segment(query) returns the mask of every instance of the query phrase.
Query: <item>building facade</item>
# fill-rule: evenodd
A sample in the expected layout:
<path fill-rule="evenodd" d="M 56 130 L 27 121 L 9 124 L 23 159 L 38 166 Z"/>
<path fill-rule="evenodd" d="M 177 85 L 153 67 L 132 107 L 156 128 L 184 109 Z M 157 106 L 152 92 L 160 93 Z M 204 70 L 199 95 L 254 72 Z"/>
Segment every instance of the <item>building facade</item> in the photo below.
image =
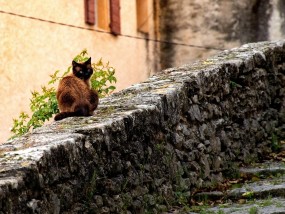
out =
<path fill-rule="evenodd" d="M 9 130 L 12 125 L 12 118 L 17 118 L 21 111 L 29 112 L 29 100 L 31 96 L 31 91 L 40 89 L 41 85 L 47 84 L 50 75 L 57 70 L 65 71 L 74 57 L 86 48 L 93 62 L 101 58 L 105 62 L 109 62 L 116 70 L 117 83 L 116 88 L 120 90 L 130 85 L 144 80 L 157 69 L 155 55 L 155 43 L 149 42 L 146 38 L 155 38 L 157 34 L 153 13 L 155 4 L 153 0 L 78 0 L 74 1 L 64 0 L 36 1 L 30 0 L 20 3 L 16 0 L 0 0 L 0 87 L 1 104 L 0 109 L 0 142 L 7 139 L 10 134 Z"/>
<path fill-rule="evenodd" d="M 246 43 L 262 41 L 278 40 L 285 37 L 285 0 L 241 0 L 237 1 L 223 0 L 164 0 L 160 2 L 160 34 L 162 40 L 170 40 L 176 42 L 191 44 L 200 47 L 182 46 L 167 44 L 161 44 L 161 54 L 160 59 L 162 68 L 177 66 L 183 64 L 189 63 L 197 59 L 205 58 L 220 51 L 219 49 L 227 49 L 239 46 Z"/>

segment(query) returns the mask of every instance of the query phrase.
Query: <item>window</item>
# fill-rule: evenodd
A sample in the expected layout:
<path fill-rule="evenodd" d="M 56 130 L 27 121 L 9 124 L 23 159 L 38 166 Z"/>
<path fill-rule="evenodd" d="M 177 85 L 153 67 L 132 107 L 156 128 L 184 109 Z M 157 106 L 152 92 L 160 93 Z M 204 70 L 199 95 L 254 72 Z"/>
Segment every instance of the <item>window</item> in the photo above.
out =
<path fill-rule="evenodd" d="M 97 16 L 98 24 L 97 22 L 97 27 L 101 29 L 103 29 L 109 31 L 110 29 L 109 25 L 110 23 L 110 15 L 109 10 L 110 12 L 109 5 L 109 0 L 97 0 L 96 8 Z"/>
<path fill-rule="evenodd" d="M 149 31 L 149 22 L 148 5 L 148 0 L 136 0 L 136 4 L 137 18 L 137 30 L 144 33 L 148 33 Z"/>
<path fill-rule="evenodd" d="M 90 25 L 96 25 L 98 28 L 103 29 L 109 31 L 115 35 L 117 35 L 121 33 L 120 15 L 120 0 L 85 0 L 84 5 L 85 3 L 85 22 Z M 95 22 L 96 19 L 96 24 Z"/>

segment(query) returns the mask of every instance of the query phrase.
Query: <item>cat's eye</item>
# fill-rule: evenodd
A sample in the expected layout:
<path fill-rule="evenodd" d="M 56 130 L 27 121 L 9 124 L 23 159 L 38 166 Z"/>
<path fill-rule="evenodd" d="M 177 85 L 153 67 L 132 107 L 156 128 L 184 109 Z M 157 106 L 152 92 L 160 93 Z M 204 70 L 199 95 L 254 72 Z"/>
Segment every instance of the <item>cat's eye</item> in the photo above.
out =
<path fill-rule="evenodd" d="M 83 74 L 83 71 L 81 70 L 77 73 L 82 74 Z"/>

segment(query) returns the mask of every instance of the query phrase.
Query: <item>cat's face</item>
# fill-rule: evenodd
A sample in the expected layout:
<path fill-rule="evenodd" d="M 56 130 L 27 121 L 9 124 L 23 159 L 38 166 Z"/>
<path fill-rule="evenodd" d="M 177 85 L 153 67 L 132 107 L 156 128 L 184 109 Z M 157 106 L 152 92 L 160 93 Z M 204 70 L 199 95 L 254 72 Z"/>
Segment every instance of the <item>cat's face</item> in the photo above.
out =
<path fill-rule="evenodd" d="M 93 70 L 91 64 L 91 56 L 86 62 L 82 63 L 78 63 L 74 61 L 72 61 L 73 74 L 77 77 L 84 80 L 88 80 L 91 76 L 93 74 Z"/>

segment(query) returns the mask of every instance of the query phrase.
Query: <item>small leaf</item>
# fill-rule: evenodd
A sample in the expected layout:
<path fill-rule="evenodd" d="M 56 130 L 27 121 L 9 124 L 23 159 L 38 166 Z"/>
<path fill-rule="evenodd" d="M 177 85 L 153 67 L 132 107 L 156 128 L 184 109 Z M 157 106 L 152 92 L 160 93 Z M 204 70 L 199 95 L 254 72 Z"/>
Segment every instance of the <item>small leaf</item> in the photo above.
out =
<path fill-rule="evenodd" d="M 248 198 L 253 196 L 254 194 L 254 192 L 252 191 L 248 191 L 242 194 L 243 197 L 247 197 Z"/>
<path fill-rule="evenodd" d="M 117 88 L 115 86 L 111 86 L 110 85 L 109 90 L 115 90 Z"/>

